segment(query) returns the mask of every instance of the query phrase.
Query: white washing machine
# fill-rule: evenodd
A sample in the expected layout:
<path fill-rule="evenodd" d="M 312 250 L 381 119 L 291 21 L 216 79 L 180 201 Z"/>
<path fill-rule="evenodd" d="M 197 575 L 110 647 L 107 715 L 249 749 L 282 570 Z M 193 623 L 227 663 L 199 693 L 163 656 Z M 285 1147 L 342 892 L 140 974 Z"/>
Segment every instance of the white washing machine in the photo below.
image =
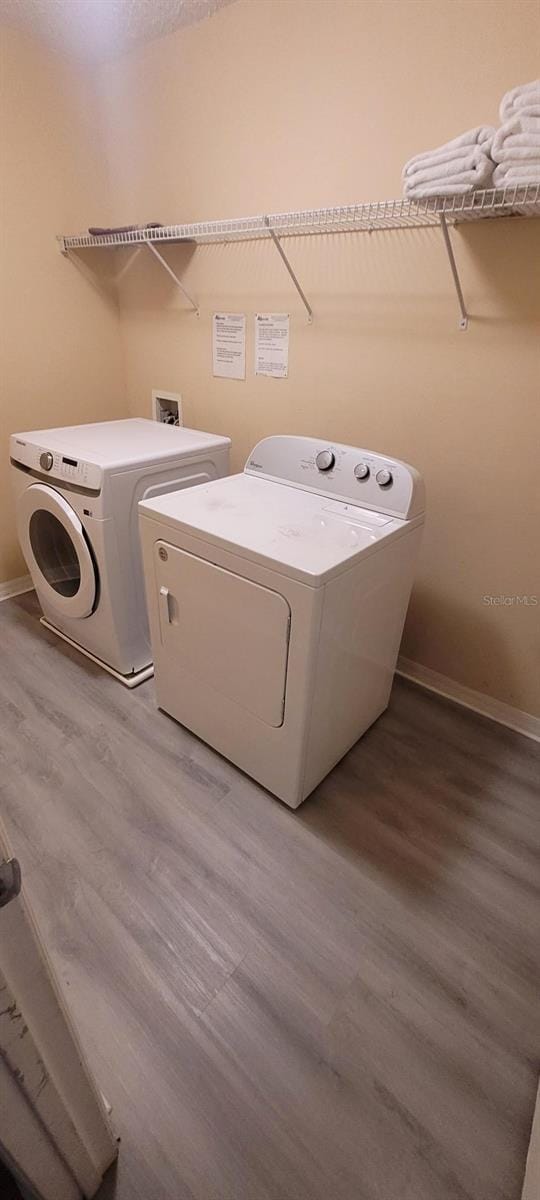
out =
<path fill-rule="evenodd" d="M 159 706 L 295 809 L 387 706 L 413 578 L 424 518 L 424 488 L 418 473 L 405 463 L 364 450 L 301 437 L 283 436 L 266 438 L 255 447 L 243 473 L 189 491 L 147 500 L 139 505 L 144 567 Z"/>
<path fill-rule="evenodd" d="M 140 418 L 13 434 L 9 443 L 16 500 L 17 530 L 20 544 L 42 607 L 44 623 L 108 669 L 130 687 L 153 674 L 138 530 L 137 501 L 214 480 L 228 473 L 230 439 L 184 428 L 176 428 Z"/>

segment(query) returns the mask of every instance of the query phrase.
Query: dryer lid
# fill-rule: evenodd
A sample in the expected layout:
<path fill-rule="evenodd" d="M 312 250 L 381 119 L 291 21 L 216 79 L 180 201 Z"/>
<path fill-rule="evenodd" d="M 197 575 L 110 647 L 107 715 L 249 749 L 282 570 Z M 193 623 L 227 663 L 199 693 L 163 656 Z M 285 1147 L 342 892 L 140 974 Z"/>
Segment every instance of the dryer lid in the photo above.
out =
<path fill-rule="evenodd" d="M 325 496 L 244 473 L 217 480 L 206 485 L 139 503 L 140 517 L 154 519 L 160 526 L 171 527 L 207 542 L 214 543 L 242 557 L 248 558 L 314 586 L 318 586 L 351 565 L 354 559 L 379 550 L 382 541 L 400 535 L 418 522 L 400 520 L 353 505 L 330 500 Z"/>

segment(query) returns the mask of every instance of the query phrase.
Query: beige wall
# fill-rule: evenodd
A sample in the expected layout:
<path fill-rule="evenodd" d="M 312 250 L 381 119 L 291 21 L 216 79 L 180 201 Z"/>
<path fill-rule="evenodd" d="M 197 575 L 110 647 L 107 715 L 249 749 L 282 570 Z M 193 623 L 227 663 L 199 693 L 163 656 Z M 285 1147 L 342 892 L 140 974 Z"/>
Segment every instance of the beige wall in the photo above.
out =
<path fill-rule="evenodd" d="M 540 500 L 537 465 L 540 404 L 538 341 L 540 223 L 508 221 L 460 229 L 453 237 L 473 320 L 467 333 L 458 332 L 456 301 L 439 233 L 427 230 L 294 241 L 288 249 L 316 313 L 311 327 L 270 244 L 169 248 L 166 252 L 202 305 L 200 320 L 186 311 L 173 285 L 141 249 L 126 276 L 122 297 L 122 325 L 131 411 L 147 414 L 152 386 L 182 390 L 188 423 L 232 435 L 237 469 L 256 440 L 269 432 L 298 432 L 360 444 L 409 460 L 426 475 L 429 509 L 422 557 L 402 649 L 406 656 L 473 688 L 530 712 L 540 712 L 538 673 L 538 609 L 486 606 L 483 595 L 540 594 L 538 563 L 531 550 L 537 541 Z M 396 0 L 240 0 L 207 22 L 154 43 L 100 72 L 117 221 L 191 221 L 400 195 L 400 166 L 407 157 L 480 122 L 496 122 L 501 93 L 536 73 L 540 12 L 535 2 L 508 0 Z M 253 377 L 252 314 L 258 309 L 291 312 L 290 376 L 286 382 Z M 220 308 L 248 313 L 248 369 L 246 382 L 214 380 L 211 373 L 211 312 Z"/>
<path fill-rule="evenodd" d="M 56 250 L 55 234 L 108 217 L 108 183 L 96 121 L 96 104 L 91 79 L 13 30 L 0 28 L 0 218 L 1 222 L 0 315 L 0 436 L 2 451 L 0 474 L 0 583 L 27 571 L 18 548 L 10 489 L 7 447 L 9 432 L 126 415 L 117 305 L 108 294 L 102 293 Z"/>

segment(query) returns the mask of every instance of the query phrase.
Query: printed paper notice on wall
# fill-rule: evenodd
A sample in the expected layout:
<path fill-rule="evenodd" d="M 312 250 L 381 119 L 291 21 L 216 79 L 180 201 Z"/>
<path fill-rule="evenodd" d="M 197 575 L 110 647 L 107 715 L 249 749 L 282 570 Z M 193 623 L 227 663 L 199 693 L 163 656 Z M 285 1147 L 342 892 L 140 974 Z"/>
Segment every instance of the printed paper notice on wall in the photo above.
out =
<path fill-rule="evenodd" d="M 239 380 L 245 380 L 245 358 L 246 324 L 245 314 L 229 313 L 213 313 L 213 376 Z"/>
<path fill-rule="evenodd" d="M 286 378 L 288 374 L 289 336 L 289 314 L 268 314 L 258 313 L 255 317 L 255 374 L 269 376 L 277 378 Z"/>

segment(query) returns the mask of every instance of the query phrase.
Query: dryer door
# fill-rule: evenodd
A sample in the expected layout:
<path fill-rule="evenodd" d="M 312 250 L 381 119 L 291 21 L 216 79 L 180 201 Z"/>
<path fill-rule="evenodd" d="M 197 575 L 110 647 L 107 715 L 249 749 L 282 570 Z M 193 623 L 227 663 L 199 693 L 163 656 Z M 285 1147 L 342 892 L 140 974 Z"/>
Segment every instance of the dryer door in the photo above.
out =
<path fill-rule="evenodd" d="M 291 614 L 288 602 L 279 593 L 159 540 L 155 545 L 155 574 L 158 592 L 161 640 L 179 688 L 189 695 L 190 679 L 237 704 L 269 725 L 277 728 L 283 723 Z"/>
<path fill-rule="evenodd" d="M 59 614 L 72 618 L 85 618 L 92 612 L 97 592 L 96 570 L 80 519 L 64 497 L 46 484 L 33 484 L 20 495 L 17 511 L 17 528 L 20 544 L 36 588 Z"/>

